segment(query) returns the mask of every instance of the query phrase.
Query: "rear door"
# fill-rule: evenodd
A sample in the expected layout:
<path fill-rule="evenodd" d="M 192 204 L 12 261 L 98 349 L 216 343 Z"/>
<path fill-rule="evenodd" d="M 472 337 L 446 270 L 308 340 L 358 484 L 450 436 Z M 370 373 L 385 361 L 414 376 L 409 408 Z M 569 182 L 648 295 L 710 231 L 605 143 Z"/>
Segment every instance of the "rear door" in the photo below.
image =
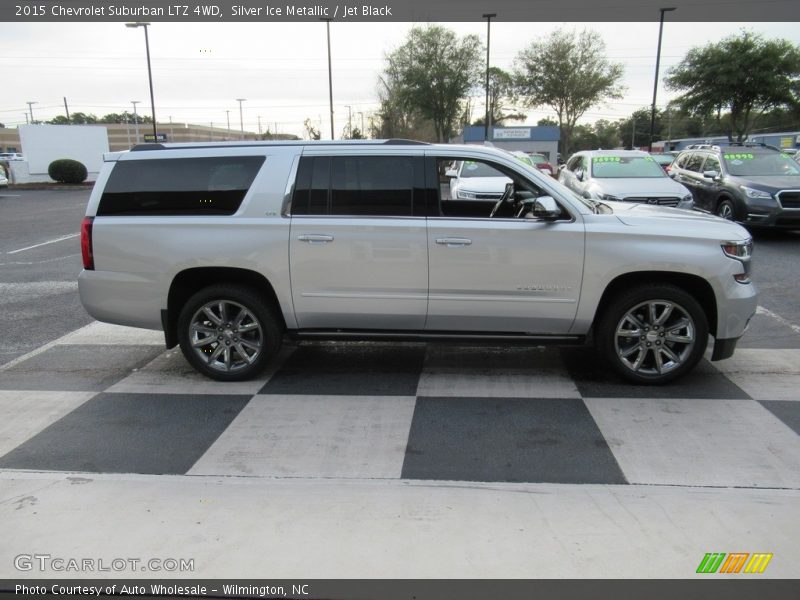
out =
<path fill-rule="evenodd" d="M 426 315 L 428 272 L 423 159 L 410 153 L 369 154 L 346 150 L 333 154 L 320 151 L 306 151 L 300 161 L 291 205 L 290 260 L 292 297 L 299 328 L 340 328 L 368 330 L 423 329 Z"/>

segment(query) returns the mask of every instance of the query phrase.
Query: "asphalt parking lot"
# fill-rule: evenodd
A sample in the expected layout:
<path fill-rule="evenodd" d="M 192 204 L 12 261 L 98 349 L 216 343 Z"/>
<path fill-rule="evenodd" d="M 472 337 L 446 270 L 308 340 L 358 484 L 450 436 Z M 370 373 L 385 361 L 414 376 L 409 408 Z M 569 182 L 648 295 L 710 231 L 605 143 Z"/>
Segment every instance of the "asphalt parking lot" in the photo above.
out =
<path fill-rule="evenodd" d="M 734 358 L 715 363 L 704 361 L 697 371 L 674 385 L 652 389 L 625 384 L 603 370 L 589 350 L 545 348 L 459 348 L 409 344 L 390 346 L 353 344 L 286 347 L 275 365 L 257 381 L 221 385 L 196 375 L 177 350 L 164 351 L 160 333 L 94 323 L 79 305 L 75 280 L 80 268 L 78 227 L 89 191 L 16 191 L 0 194 L 0 328 L 0 514 L 6 540 L 0 549 L 0 576 L 26 576 L 12 569 L 12 556 L 29 548 L 64 555 L 117 556 L 124 539 L 125 555 L 194 557 L 198 576 L 262 576 L 265 562 L 281 577 L 302 577 L 313 566 L 315 577 L 690 577 L 706 552 L 773 552 L 765 577 L 797 577 L 800 491 L 800 285 L 796 276 L 800 233 L 756 232 L 754 279 L 762 292 L 759 311 Z"/>

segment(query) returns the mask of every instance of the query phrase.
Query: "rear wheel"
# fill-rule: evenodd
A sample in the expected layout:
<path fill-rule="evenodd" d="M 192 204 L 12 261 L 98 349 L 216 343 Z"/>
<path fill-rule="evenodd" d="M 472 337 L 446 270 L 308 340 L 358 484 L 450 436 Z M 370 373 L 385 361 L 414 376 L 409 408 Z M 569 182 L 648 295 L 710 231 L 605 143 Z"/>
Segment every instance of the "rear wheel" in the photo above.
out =
<path fill-rule="evenodd" d="M 601 318 L 598 328 L 598 344 L 613 368 L 626 379 L 641 384 L 662 384 L 677 379 L 695 367 L 704 353 L 708 339 L 708 323 L 705 313 L 695 298 L 682 289 L 671 284 L 638 286 L 617 296 L 610 304 Z"/>
<path fill-rule="evenodd" d="M 261 372 L 281 347 L 281 327 L 272 310 L 256 292 L 250 288 L 236 285 L 215 285 L 200 290 L 189 299 L 181 311 L 178 322 L 178 337 L 181 349 L 188 362 L 197 370 L 210 378 L 222 381 L 237 381 L 249 379 Z"/>

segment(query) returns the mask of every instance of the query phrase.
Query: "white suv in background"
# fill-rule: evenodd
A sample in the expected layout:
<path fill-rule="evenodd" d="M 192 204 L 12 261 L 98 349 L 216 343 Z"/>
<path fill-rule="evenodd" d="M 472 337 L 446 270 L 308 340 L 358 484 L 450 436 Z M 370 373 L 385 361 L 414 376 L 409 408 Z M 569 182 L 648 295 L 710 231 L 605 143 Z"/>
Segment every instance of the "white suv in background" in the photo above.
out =
<path fill-rule="evenodd" d="M 745 228 L 720 219 L 667 208 L 581 198 L 538 170 L 497 149 L 390 140 L 355 142 L 298 142 L 146 145 L 107 155 L 90 199 L 81 231 L 84 268 L 79 277 L 80 300 L 94 318 L 112 323 L 163 330 L 168 348 L 179 344 L 187 360 L 201 372 L 220 381 L 253 378 L 272 359 L 285 337 L 306 340 L 454 340 L 473 343 L 595 343 L 614 369 L 633 382 L 661 384 L 692 370 L 714 335 L 713 361 L 730 356 L 756 309 L 756 289 L 750 281 L 751 238 Z M 448 199 L 445 171 L 456 161 L 492 171 L 507 179 L 500 197 Z"/>

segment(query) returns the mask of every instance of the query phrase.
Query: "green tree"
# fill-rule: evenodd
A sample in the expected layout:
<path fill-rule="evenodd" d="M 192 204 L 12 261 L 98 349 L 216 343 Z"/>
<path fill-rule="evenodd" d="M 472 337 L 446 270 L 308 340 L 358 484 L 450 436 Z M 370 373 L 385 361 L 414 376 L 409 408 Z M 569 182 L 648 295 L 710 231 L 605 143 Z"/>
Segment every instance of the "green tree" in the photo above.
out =
<path fill-rule="evenodd" d="M 445 142 L 454 134 L 457 126 L 464 113 L 464 105 L 471 90 L 480 82 L 481 44 L 477 36 L 469 35 L 459 39 L 453 31 L 436 25 L 428 25 L 410 31 L 404 44 L 387 55 L 382 83 L 391 100 L 388 108 L 400 112 L 405 116 L 416 114 L 432 123 L 437 142 Z"/>
<path fill-rule="evenodd" d="M 800 47 L 786 40 L 765 40 L 761 35 L 743 31 L 740 35 L 728 37 L 719 42 L 691 49 L 680 63 L 668 71 L 665 83 L 668 89 L 684 92 L 672 102 L 680 109 L 691 115 L 715 114 L 717 124 L 732 140 L 743 141 L 752 129 L 755 121 L 761 114 L 771 109 L 797 106 L 800 101 Z M 726 110 L 729 115 L 727 121 L 722 117 Z"/>
<path fill-rule="evenodd" d="M 524 120 L 527 115 L 517 112 L 512 112 L 517 101 L 516 88 L 511 74 L 497 67 L 489 67 L 489 104 L 490 124 L 499 126 L 509 120 Z M 485 114 L 474 121 L 473 125 L 485 125 Z"/>
<path fill-rule="evenodd" d="M 557 114 L 561 136 L 561 150 L 563 154 L 570 150 L 570 137 L 578 119 L 590 108 L 608 99 L 621 97 L 622 91 L 620 83 L 623 73 L 623 65 L 610 62 L 605 56 L 605 43 L 597 32 L 585 30 L 580 33 L 559 29 L 542 41 L 535 41 L 517 55 L 515 62 L 515 77 L 519 94 L 525 105 L 530 107 L 547 106 L 553 109 Z"/>
<path fill-rule="evenodd" d="M 617 126 L 618 130 L 618 136 L 622 141 L 625 148 L 648 148 L 650 140 L 651 107 L 643 107 L 634 111 L 631 116 L 618 122 Z M 664 128 L 664 116 L 662 111 L 657 108 L 654 126 L 654 141 L 662 139 L 665 135 Z"/>

